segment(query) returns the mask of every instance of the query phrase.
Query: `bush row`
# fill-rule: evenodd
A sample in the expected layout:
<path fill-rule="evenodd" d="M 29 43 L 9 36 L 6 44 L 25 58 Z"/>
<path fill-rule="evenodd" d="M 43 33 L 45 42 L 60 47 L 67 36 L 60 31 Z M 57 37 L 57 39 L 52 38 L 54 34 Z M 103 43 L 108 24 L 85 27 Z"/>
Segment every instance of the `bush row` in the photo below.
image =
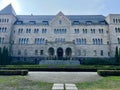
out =
<path fill-rule="evenodd" d="M 120 76 L 120 70 L 98 70 L 97 73 L 101 76 Z"/>
<path fill-rule="evenodd" d="M 71 66 L 61 65 L 63 66 L 59 65 L 61 66 L 57 65 L 56 66 L 50 65 L 7 65 L 5 66 L 0 66 L 0 69 L 4 70 L 2 69 L 7 70 L 22 70 L 26 69 L 24 70 L 35 71 L 90 71 L 105 70 L 120 70 L 120 66 L 108 65 L 85 65 Z"/>
<path fill-rule="evenodd" d="M 27 75 L 28 74 L 28 70 L 0 70 L 0 75 Z"/>
<path fill-rule="evenodd" d="M 34 67 L 30 68 L 32 67 L 22 68 L 6 68 L 8 67 L 4 68 L 6 67 L 2 68 L 2 69 L 7 70 L 14 70 L 27 69 L 29 71 L 85 71 L 89 72 L 87 71 L 96 72 L 97 70 L 98 69 L 90 68 L 71 68 L 73 67 L 69 68 L 57 68 L 59 67 L 55 68 L 57 67 L 49 68 L 44 68 Z"/>
<path fill-rule="evenodd" d="M 115 59 L 113 57 L 112 59 L 106 58 L 83 58 L 85 59 L 81 59 L 80 61 L 82 65 L 114 65 L 115 63 Z"/>

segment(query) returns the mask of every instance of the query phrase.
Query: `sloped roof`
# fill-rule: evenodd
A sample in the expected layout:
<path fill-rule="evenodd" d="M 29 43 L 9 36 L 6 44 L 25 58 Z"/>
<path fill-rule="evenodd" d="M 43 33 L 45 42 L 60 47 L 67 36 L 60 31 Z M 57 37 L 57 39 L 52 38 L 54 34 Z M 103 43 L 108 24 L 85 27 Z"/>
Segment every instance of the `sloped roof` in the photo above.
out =
<path fill-rule="evenodd" d="M 11 4 L 10 4 L 4 8 L 0 11 L 0 14 L 12 14 L 12 15 L 16 16 L 16 13 Z"/>
<path fill-rule="evenodd" d="M 101 21 L 104 21 L 106 24 L 105 20 L 105 16 L 101 15 L 65 15 L 71 22 L 78 21 L 81 23 L 79 24 L 84 24 L 88 21 L 91 21 L 93 25 L 94 24 L 100 24 Z M 46 21 L 50 22 L 55 16 L 56 15 L 17 15 L 18 22 L 19 21 L 23 21 L 25 23 L 29 23 L 29 21 L 36 21 L 36 23 L 42 23 L 42 21 Z"/>

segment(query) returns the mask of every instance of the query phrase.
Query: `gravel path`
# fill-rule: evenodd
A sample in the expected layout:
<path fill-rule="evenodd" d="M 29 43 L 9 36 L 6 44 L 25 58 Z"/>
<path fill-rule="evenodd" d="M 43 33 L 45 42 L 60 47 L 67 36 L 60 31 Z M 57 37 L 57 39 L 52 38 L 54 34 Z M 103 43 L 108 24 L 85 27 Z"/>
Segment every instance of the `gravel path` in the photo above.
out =
<path fill-rule="evenodd" d="M 96 72 L 29 72 L 28 76 L 25 76 L 25 78 L 30 80 L 37 81 L 45 82 L 56 83 L 75 83 L 80 82 L 91 81 L 95 81 L 101 78 L 102 77 L 98 76 Z"/>

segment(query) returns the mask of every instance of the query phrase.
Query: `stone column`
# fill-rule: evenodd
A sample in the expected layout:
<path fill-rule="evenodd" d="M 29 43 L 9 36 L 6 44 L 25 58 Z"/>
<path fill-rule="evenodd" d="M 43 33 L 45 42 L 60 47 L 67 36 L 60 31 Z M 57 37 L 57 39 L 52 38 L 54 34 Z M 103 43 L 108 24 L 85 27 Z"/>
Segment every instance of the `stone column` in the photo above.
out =
<path fill-rule="evenodd" d="M 67 56 L 66 55 L 65 51 L 67 50 L 63 49 L 63 57 Z"/>

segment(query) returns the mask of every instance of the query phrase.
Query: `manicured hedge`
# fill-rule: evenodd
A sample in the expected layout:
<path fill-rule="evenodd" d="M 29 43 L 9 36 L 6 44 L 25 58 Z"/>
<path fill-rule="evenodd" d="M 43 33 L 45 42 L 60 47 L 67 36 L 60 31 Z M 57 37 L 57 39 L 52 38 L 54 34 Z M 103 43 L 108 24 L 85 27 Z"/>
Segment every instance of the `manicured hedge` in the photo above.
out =
<path fill-rule="evenodd" d="M 101 76 L 120 76 L 120 70 L 98 70 L 97 73 Z"/>
<path fill-rule="evenodd" d="M 120 66 L 108 65 L 82 65 L 72 66 L 68 65 L 70 66 L 64 65 L 3 65 L 5 66 L 0 66 L 0 69 L 3 70 L 21 70 L 36 71 L 83 71 L 96 72 L 98 70 L 120 70 Z"/>
<path fill-rule="evenodd" d="M 0 75 L 27 75 L 28 74 L 28 70 L 0 70 Z"/>
<path fill-rule="evenodd" d="M 115 63 L 115 59 L 113 58 L 114 59 L 104 58 L 83 58 L 85 59 L 81 59 L 80 61 L 82 65 L 114 65 Z"/>

